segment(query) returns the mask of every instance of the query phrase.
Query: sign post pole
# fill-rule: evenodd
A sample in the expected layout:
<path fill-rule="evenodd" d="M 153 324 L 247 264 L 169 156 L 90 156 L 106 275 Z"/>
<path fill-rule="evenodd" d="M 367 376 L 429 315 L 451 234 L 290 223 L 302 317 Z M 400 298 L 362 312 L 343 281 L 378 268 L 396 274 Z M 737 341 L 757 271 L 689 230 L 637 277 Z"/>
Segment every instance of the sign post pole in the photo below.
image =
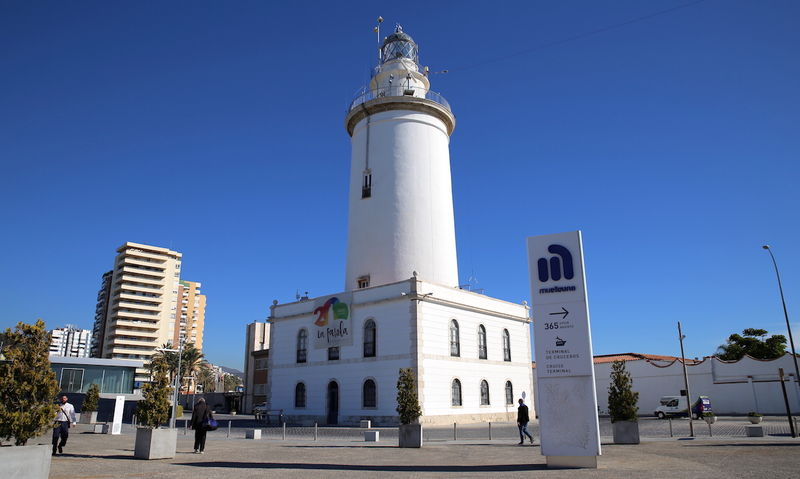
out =
<path fill-rule="evenodd" d="M 601 452 L 592 348 L 581 231 L 562 233 L 527 238 L 531 291 L 537 383 L 536 398 L 540 419 L 541 453 L 546 456 L 548 467 L 574 467 L 597 468 L 597 458 Z"/>

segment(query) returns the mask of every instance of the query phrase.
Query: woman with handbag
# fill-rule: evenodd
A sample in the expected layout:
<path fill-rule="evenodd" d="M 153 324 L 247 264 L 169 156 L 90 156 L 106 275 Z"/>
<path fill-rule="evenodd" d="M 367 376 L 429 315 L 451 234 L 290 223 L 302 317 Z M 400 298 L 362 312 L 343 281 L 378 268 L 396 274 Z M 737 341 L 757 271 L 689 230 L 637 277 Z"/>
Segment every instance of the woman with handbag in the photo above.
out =
<path fill-rule="evenodd" d="M 212 417 L 209 409 L 204 398 L 199 398 L 193 408 L 191 420 L 191 427 L 195 430 L 194 453 L 203 455 L 205 446 L 207 430 L 206 425 L 208 419 Z"/>

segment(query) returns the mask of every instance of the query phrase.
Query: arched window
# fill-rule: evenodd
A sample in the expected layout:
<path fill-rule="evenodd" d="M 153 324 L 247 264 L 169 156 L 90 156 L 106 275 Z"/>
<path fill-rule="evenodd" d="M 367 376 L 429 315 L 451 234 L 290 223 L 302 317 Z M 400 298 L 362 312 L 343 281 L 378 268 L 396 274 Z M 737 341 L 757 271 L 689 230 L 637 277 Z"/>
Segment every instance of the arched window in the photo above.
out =
<path fill-rule="evenodd" d="M 364 328 L 364 332 L 363 353 L 364 357 L 376 357 L 376 327 L 375 322 L 371 319 L 366 321 Z"/>
<path fill-rule="evenodd" d="M 452 320 L 450 326 L 450 355 L 456 357 L 460 357 L 460 345 L 459 330 L 459 326 L 456 320 Z"/>
<path fill-rule="evenodd" d="M 510 335 L 507 329 L 504 329 L 503 334 L 503 353 L 504 361 L 511 361 Z"/>
<path fill-rule="evenodd" d="M 303 327 L 298 333 L 297 339 L 296 358 L 296 363 L 305 363 L 307 360 L 307 330 Z"/>
<path fill-rule="evenodd" d="M 362 395 L 363 405 L 364 408 L 372 408 L 376 407 L 377 400 L 376 399 L 376 385 L 373 379 L 367 379 L 363 385 L 363 391 Z"/>
<path fill-rule="evenodd" d="M 483 325 L 479 325 L 478 334 L 478 347 L 479 359 L 487 359 L 486 333 L 485 327 Z"/>
<path fill-rule="evenodd" d="M 482 380 L 480 386 L 480 405 L 490 405 L 489 388 L 487 380 Z"/>
<path fill-rule="evenodd" d="M 453 379 L 451 387 L 451 402 L 452 406 L 462 406 L 462 401 L 461 384 L 458 379 Z"/>
<path fill-rule="evenodd" d="M 306 389 L 304 383 L 301 382 L 296 384 L 295 391 L 295 397 L 294 402 L 295 408 L 302 408 L 306 407 Z"/>
<path fill-rule="evenodd" d="M 506 381 L 505 386 L 505 393 L 506 405 L 511 405 L 514 403 L 513 388 L 511 381 Z"/>

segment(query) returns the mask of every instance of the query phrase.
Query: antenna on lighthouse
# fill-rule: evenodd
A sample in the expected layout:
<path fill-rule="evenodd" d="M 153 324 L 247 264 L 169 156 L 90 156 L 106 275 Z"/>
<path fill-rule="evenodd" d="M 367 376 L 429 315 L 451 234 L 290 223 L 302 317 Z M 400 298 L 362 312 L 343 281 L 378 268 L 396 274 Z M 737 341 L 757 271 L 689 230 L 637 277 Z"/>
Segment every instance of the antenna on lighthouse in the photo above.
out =
<path fill-rule="evenodd" d="M 381 47 L 380 32 L 380 25 L 383 21 L 383 19 L 380 15 L 377 19 L 377 24 L 374 28 L 374 33 L 375 31 L 377 36 L 378 52 L 378 56 L 379 62 L 381 61 L 382 57 Z"/>

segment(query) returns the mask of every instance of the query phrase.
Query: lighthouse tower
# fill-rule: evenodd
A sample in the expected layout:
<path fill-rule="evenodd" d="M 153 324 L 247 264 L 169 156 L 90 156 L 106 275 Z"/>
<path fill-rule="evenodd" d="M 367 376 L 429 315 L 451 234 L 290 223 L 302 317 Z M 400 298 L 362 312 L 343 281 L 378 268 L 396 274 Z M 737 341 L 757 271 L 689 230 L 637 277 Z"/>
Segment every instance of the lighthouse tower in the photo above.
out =
<path fill-rule="evenodd" d="M 449 139 L 456 121 L 445 99 L 431 91 L 427 72 L 418 66 L 418 45 L 399 27 L 380 44 L 380 60 L 369 83 L 350 105 L 344 122 L 352 143 L 346 283 L 342 291 L 282 304 L 275 300 L 270 307 L 270 330 L 267 384 L 264 399 L 275 409 L 284 410 L 287 423 L 357 425 L 367 418 L 374 425 L 398 425 L 396 387 L 399 369 L 411 368 L 415 373 L 422 416 L 419 421 L 426 424 L 473 423 L 477 421 L 513 421 L 518 398 L 530 398 L 532 388 L 529 308 L 456 287 L 458 279 L 449 152 Z"/>
<path fill-rule="evenodd" d="M 380 49 L 380 61 L 368 86 L 350 105 L 345 124 L 352 146 L 349 200 L 349 220 L 345 291 L 409 279 L 415 273 L 427 281 L 453 287 L 458 286 L 458 278 L 449 151 L 449 138 L 455 126 L 455 119 L 447 102 L 439 95 L 431 91 L 427 71 L 421 72 L 418 62 L 418 45 L 398 25 L 396 31 L 385 39 Z"/>

